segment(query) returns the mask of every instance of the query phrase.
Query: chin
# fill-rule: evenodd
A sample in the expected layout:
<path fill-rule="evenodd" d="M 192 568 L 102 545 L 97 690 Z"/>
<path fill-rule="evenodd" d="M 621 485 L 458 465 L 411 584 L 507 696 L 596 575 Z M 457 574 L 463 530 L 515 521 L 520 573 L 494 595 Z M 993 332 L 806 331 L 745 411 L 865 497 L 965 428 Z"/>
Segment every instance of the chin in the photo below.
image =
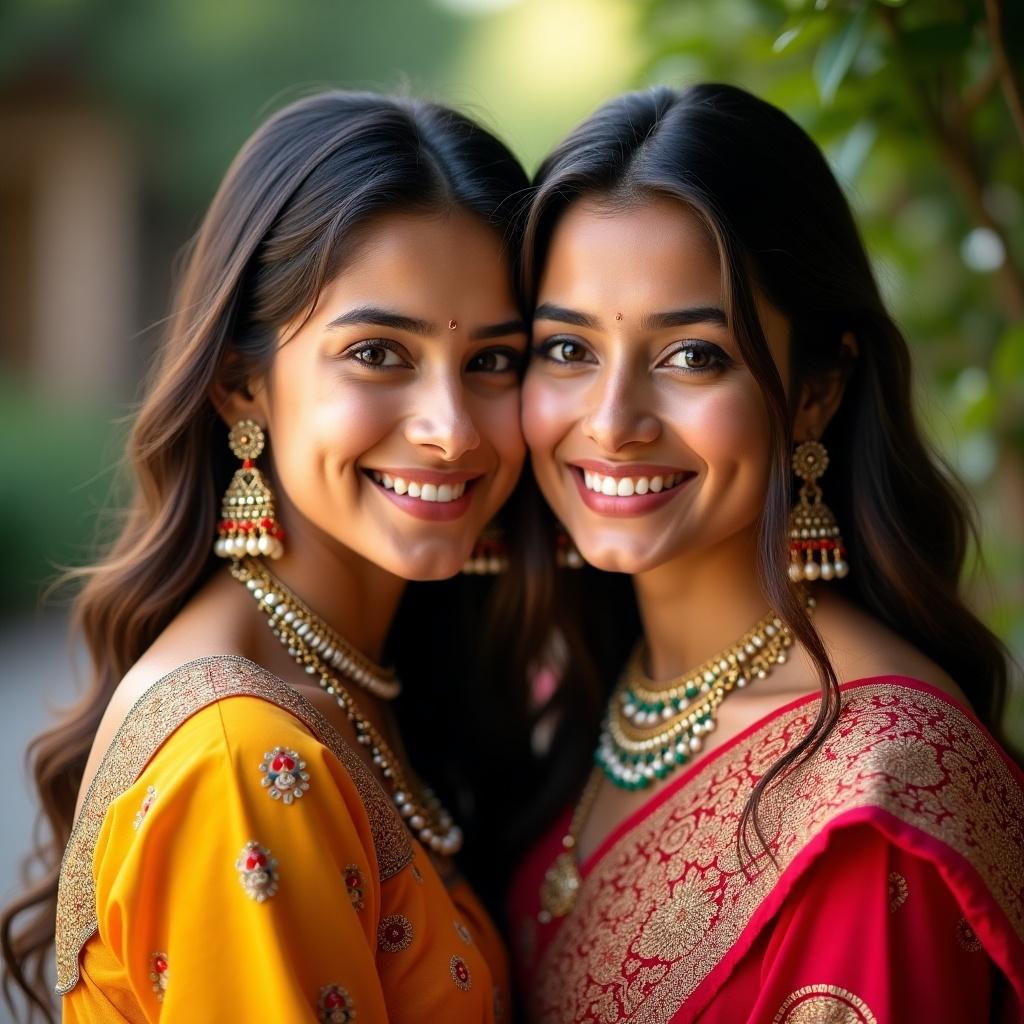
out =
<path fill-rule="evenodd" d="M 460 558 L 457 554 L 434 555 L 429 557 L 397 559 L 394 565 L 386 567 L 394 574 L 411 582 L 424 582 L 446 580 L 459 574 L 468 557 L 468 553 Z"/>
<path fill-rule="evenodd" d="M 577 547 L 586 562 L 599 570 L 634 575 L 648 570 L 660 564 L 661 559 L 651 557 L 651 552 L 641 552 L 614 546 L 597 546 L 589 547 L 577 542 Z"/>

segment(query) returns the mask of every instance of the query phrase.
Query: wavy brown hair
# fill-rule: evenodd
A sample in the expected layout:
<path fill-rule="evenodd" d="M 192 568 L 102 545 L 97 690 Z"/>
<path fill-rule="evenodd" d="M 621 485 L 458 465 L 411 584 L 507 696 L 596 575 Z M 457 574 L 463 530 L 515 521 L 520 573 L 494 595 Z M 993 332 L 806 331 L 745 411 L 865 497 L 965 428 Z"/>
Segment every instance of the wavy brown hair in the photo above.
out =
<path fill-rule="evenodd" d="M 524 234 L 524 273 L 527 292 L 535 293 L 554 229 L 570 206 L 586 196 L 625 206 L 656 196 L 682 202 L 704 221 L 717 245 L 729 322 L 761 391 L 769 417 L 772 472 L 759 524 L 757 569 L 763 594 L 817 665 L 822 698 L 816 720 L 807 734 L 763 775 L 746 809 L 739 837 L 747 854 L 766 846 L 756 813 L 763 793 L 781 774 L 819 747 L 837 723 L 840 707 L 839 682 L 817 631 L 788 581 L 788 518 L 791 502 L 792 405 L 803 381 L 818 373 L 845 373 L 845 396 L 823 439 L 829 451 L 828 501 L 844 531 L 851 569 L 848 578 L 828 584 L 926 654 L 960 684 L 980 718 L 998 735 L 1008 672 L 1006 649 L 961 600 L 958 583 L 974 530 L 970 503 L 952 475 L 924 442 L 913 411 L 911 361 L 906 341 L 884 306 L 847 202 L 822 155 L 810 137 L 783 112 L 737 87 L 707 83 L 681 91 L 661 87 L 622 96 L 606 104 L 559 144 L 538 170 Z M 540 661 L 554 626 L 568 645 L 567 670 L 552 703 L 534 714 L 559 713 L 561 724 L 539 773 L 551 783 L 531 802 L 524 834 L 543 826 L 562 807 L 587 770 L 606 696 L 641 630 L 628 577 L 586 569 L 557 578 L 552 569 L 552 522 L 535 490 L 523 499 L 524 552 L 508 582 L 503 630 L 515 630 L 525 663 Z M 788 393 L 770 353 L 754 304 L 758 290 L 790 320 L 793 367 Z M 843 336 L 854 334 L 860 352 L 852 365 L 844 355 Z"/>
<path fill-rule="evenodd" d="M 504 145 L 466 117 L 436 104 L 363 93 L 327 92 L 301 100 L 273 115 L 248 141 L 230 167 L 189 250 L 165 342 L 129 440 L 126 459 L 135 491 L 117 539 L 103 560 L 74 574 L 82 586 L 73 607 L 73 627 L 85 637 L 92 663 L 91 687 L 63 721 L 31 742 L 30 759 L 49 837 L 35 853 L 38 881 L 4 909 L 0 922 L 5 998 L 11 1009 L 14 986 L 28 999 L 30 1015 L 54 1019 L 44 959 L 52 943 L 60 857 L 71 830 L 76 799 L 90 747 L 102 715 L 116 684 L 220 563 L 211 549 L 219 499 L 234 469 L 223 426 L 209 398 L 215 383 L 233 387 L 269 366 L 280 327 L 311 311 L 322 289 L 342 268 L 356 229 L 384 211 L 438 211 L 459 207 L 480 217 L 504 237 L 513 266 L 518 252 L 515 207 L 528 182 L 519 164 Z"/>

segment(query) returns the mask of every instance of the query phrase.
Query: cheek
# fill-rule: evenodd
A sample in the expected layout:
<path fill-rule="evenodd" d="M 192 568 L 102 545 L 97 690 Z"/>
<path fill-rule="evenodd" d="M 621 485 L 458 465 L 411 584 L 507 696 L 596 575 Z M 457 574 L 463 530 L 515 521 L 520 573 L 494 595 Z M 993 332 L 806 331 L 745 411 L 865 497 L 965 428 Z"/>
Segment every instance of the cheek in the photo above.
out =
<path fill-rule="evenodd" d="M 571 427 L 574 420 L 570 398 L 569 389 L 561 387 L 538 371 L 528 373 L 524 382 L 522 397 L 522 428 L 526 443 L 535 460 L 553 454 L 555 448 Z"/>
<path fill-rule="evenodd" d="M 520 419 L 520 389 L 510 387 L 503 391 L 483 397 L 474 404 L 472 411 L 474 423 L 483 440 L 497 453 L 503 465 L 508 464 L 517 470 L 526 455 Z"/>
<path fill-rule="evenodd" d="M 686 404 L 682 415 L 676 417 L 680 432 L 689 445 L 707 465 L 709 473 L 756 475 L 759 480 L 767 472 L 769 460 L 769 420 L 759 389 L 752 382 L 709 390 L 697 400 Z"/>

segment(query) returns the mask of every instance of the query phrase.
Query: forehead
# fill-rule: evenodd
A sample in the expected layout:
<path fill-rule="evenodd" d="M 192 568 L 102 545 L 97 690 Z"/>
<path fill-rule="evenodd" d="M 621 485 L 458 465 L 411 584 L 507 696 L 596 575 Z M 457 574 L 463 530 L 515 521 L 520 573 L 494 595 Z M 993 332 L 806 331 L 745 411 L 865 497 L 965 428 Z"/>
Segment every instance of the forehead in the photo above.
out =
<path fill-rule="evenodd" d="M 578 305 L 603 305 L 608 303 L 640 310 L 669 309 L 692 303 L 721 305 L 722 285 L 718 250 L 704 222 L 686 204 L 667 197 L 649 197 L 625 204 L 591 196 L 576 202 L 561 217 L 553 234 L 540 286 L 540 301 L 564 300 L 571 294 Z"/>
<path fill-rule="evenodd" d="M 328 301 L 364 301 L 390 299 L 390 303 L 428 308 L 457 302 L 463 316 L 470 315 L 467 306 L 512 302 L 511 269 L 499 234 L 475 215 L 456 209 L 440 212 L 385 212 L 359 227 L 339 273 L 322 297 Z"/>

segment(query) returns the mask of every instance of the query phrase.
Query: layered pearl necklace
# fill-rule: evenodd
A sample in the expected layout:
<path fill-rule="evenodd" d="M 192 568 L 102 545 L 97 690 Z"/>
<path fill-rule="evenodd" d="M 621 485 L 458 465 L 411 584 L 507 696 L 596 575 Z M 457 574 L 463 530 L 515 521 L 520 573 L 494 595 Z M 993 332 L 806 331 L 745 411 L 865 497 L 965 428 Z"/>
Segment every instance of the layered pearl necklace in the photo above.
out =
<path fill-rule="evenodd" d="M 714 730 L 718 708 L 732 690 L 745 688 L 752 679 L 765 679 L 777 666 L 785 663 L 794 638 L 780 618 L 769 612 L 735 644 L 691 672 L 667 682 L 655 683 L 642 672 L 646 651 L 644 644 L 637 645 L 611 698 L 595 755 L 595 766 L 562 839 L 562 849 L 545 874 L 540 892 L 539 922 L 546 923 L 570 913 L 575 905 L 581 882 L 577 853 L 578 840 L 599 792 L 603 775 L 620 788 L 635 790 L 646 788 L 688 762 L 703 747 L 703 737 Z M 805 595 L 805 604 L 809 611 L 816 601 Z"/>
<path fill-rule="evenodd" d="M 609 705 L 594 759 L 614 785 L 627 789 L 643 789 L 687 763 L 703 746 L 704 736 L 714 730 L 718 707 L 732 690 L 745 688 L 752 679 L 764 679 L 777 666 L 785 663 L 794 638 L 775 613 L 769 613 L 735 644 L 688 674 L 664 683 L 653 682 L 642 672 L 646 651 L 644 644 L 637 645 Z"/>
<path fill-rule="evenodd" d="M 423 784 L 413 784 L 407 777 L 397 757 L 374 726 L 360 712 L 354 700 L 332 671 L 333 667 L 375 696 L 390 700 L 400 693 L 401 687 L 393 672 L 380 668 L 354 648 L 306 606 L 286 586 L 255 559 L 247 558 L 232 563 L 230 570 L 235 579 L 244 585 L 268 620 L 272 632 L 307 674 L 318 676 L 321 688 L 335 700 L 354 728 L 358 743 L 368 747 L 373 762 L 385 780 L 400 814 L 423 845 L 439 855 L 448 857 L 458 852 L 462 845 L 462 832 L 431 790 Z"/>

